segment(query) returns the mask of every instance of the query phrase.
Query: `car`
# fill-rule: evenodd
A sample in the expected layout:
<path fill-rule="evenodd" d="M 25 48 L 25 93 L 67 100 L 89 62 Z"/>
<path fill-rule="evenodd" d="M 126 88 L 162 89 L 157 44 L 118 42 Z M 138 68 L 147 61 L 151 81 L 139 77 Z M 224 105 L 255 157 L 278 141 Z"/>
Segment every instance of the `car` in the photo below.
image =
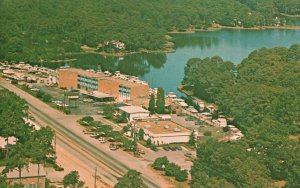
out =
<path fill-rule="evenodd" d="M 181 146 L 177 145 L 178 146 L 175 146 L 177 150 L 182 151 L 182 150 Z"/>
<path fill-rule="evenodd" d="M 192 157 L 192 154 L 190 153 L 185 153 L 184 156 L 187 157 Z"/>
<path fill-rule="evenodd" d="M 145 154 L 145 151 L 141 149 L 138 149 L 138 153 L 141 154 Z"/>
<path fill-rule="evenodd" d="M 197 121 L 196 120 L 195 125 L 201 125 L 204 124 L 200 121 Z"/>
<path fill-rule="evenodd" d="M 171 146 L 169 147 L 171 151 L 176 151 L 177 150 L 176 146 Z"/>
<path fill-rule="evenodd" d="M 164 145 L 163 148 L 165 151 L 169 151 L 170 149 L 169 145 Z"/>
<path fill-rule="evenodd" d="M 103 137 L 101 137 L 98 139 L 100 143 L 106 143 L 108 141 Z"/>
<path fill-rule="evenodd" d="M 95 138 L 99 135 L 98 134 L 92 133 L 90 136 L 90 137 Z"/>
<path fill-rule="evenodd" d="M 112 151 L 119 149 L 120 147 L 114 143 L 111 143 L 109 146 L 110 150 L 114 150 Z"/>
<path fill-rule="evenodd" d="M 107 140 L 110 142 L 115 142 L 115 139 L 111 137 L 110 136 Z"/>

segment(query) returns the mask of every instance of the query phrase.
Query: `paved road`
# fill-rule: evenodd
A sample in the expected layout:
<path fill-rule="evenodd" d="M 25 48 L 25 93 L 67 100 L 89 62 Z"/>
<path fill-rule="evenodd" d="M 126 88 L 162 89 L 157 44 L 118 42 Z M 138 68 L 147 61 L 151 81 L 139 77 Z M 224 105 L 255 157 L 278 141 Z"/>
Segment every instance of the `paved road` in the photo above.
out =
<path fill-rule="evenodd" d="M 121 175 L 125 174 L 129 168 L 134 169 L 142 173 L 142 177 L 147 186 L 152 187 L 172 187 L 162 177 L 153 172 L 153 170 L 149 167 L 149 163 L 137 159 L 125 152 L 119 150 L 114 152 L 110 150 L 107 146 L 101 145 L 98 141 L 87 136 L 83 134 L 81 129 L 76 125 L 76 121 L 69 122 L 69 118 L 72 117 L 64 114 L 50 107 L 32 96 L 9 83 L 4 81 L 0 81 L 1 85 L 11 91 L 17 94 L 28 102 L 31 110 L 40 118 L 44 121 L 57 132 L 62 135 L 73 143 L 77 145 L 82 150 L 88 153 L 108 166 L 112 170 L 117 173 Z"/>
<path fill-rule="evenodd" d="M 85 182 L 85 186 L 94 187 L 94 177 L 95 166 L 97 169 L 96 186 L 100 188 L 109 188 L 113 186 L 117 181 L 116 177 L 120 176 L 112 170 L 107 167 L 100 161 L 88 153 L 82 150 L 75 144 L 71 142 L 65 138 L 61 135 L 57 133 L 55 141 L 55 147 L 57 159 L 57 163 L 63 167 L 65 171 L 50 171 L 47 175 L 48 178 L 55 181 L 57 180 L 60 181 L 65 175 L 71 171 L 76 170 L 79 172 L 80 178 L 82 180 Z M 30 113 L 34 114 L 35 120 L 40 126 L 47 126 L 48 124 L 43 120 L 36 116 L 36 112 L 29 109 Z"/>

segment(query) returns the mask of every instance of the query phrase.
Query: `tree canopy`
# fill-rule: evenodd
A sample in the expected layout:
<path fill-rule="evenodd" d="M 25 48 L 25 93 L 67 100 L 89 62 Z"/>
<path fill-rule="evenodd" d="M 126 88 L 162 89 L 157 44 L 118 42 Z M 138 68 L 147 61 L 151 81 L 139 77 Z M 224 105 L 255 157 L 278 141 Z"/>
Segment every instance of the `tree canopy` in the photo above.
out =
<path fill-rule="evenodd" d="M 0 32 L 0 59 L 20 61 L 32 61 L 37 62 L 44 60 L 59 58 L 64 54 L 77 53 L 81 51 L 80 46 L 85 45 L 103 50 L 113 51 L 118 49 L 112 49 L 110 44 L 106 49 L 102 46 L 110 41 L 122 41 L 125 45 L 126 51 L 153 50 L 162 49 L 165 41 L 164 34 L 168 31 L 185 31 L 188 27 L 205 28 L 215 23 L 227 26 L 239 26 L 250 27 L 264 25 L 285 24 L 287 17 L 282 16 L 281 13 L 290 14 L 300 14 L 300 4 L 298 0 L 286 0 L 282 1 L 274 0 L 187 0 L 180 1 L 172 0 L 166 0 L 150 1 L 142 0 L 136 1 L 132 0 L 124 1 L 113 0 L 109 1 L 89 0 L 80 0 L 76 1 L 66 0 L 41 1 L 33 0 L 22 0 L 18 1 L 2 0 L 0 4 L 0 24 L 3 28 Z"/>
<path fill-rule="evenodd" d="M 284 180 L 287 187 L 297 187 L 300 183 L 299 155 L 300 151 L 299 143 L 300 101 L 299 95 L 300 91 L 300 59 L 298 53 L 300 49 L 300 45 L 294 45 L 289 48 L 278 47 L 270 49 L 262 48 L 253 52 L 239 64 L 235 67 L 230 66 L 223 71 L 219 71 L 219 67 L 227 64 L 222 61 L 216 65 L 212 58 L 202 59 L 193 59 L 189 61 L 186 67 L 184 83 L 187 85 L 186 89 L 194 90 L 195 96 L 202 98 L 202 93 L 206 91 L 209 95 L 213 95 L 213 100 L 221 111 L 228 117 L 234 118 L 234 124 L 240 128 L 246 136 L 235 144 L 212 142 L 208 142 L 200 146 L 198 152 L 198 158 L 195 162 L 192 169 L 192 187 L 202 187 L 205 185 L 212 185 L 210 187 L 221 187 L 222 184 L 228 184 L 228 187 L 271 187 L 275 181 Z M 197 85 L 197 82 L 206 82 L 210 84 L 203 85 Z M 196 93 L 195 90 L 204 90 L 204 91 Z M 196 70 L 190 70 L 191 65 Z M 218 83 L 218 89 L 214 88 Z"/>

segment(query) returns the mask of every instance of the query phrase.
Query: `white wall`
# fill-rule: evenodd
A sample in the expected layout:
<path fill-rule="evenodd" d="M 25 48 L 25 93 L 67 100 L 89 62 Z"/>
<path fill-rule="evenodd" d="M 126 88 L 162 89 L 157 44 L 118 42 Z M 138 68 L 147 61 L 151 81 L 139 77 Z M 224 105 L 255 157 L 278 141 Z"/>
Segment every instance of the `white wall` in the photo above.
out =
<path fill-rule="evenodd" d="M 129 116 L 129 120 L 132 121 L 133 121 L 134 118 L 149 117 L 150 115 L 150 113 L 137 113 L 133 114 L 130 114 Z"/>

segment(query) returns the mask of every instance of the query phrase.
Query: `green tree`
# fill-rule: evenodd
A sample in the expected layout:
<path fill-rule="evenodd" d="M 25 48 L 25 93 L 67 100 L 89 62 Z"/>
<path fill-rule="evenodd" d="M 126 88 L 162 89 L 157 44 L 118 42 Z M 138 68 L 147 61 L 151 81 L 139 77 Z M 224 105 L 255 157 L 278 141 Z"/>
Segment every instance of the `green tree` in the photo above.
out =
<path fill-rule="evenodd" d="M 177 164 L 173 163 L 168 163 L 165 168 L 165 175 L 167 176 L 171 176 L 175 177 L 177 173 L 181 170 L 179 166 Z"/>
<path fill-rule="evenodd" d="M 45 102 L 51 102 L 52 98 L 52 96 L 48 94 L 44 94 L 42 97 L 42 100 Z"/>
<path fill-rule="evenodd" d="M 118 179 L 118 183 L 113 187 L 116 188 L 132 188 L 130 187 L 139 188 L 146 188 L 146 186 L 142 180 L 140 176 L 140 173 L 135 170 L 129 170 L 123 177 L 119 178 Z"/>
<path fill-rule="evenodd" d="M 140 140 L 144 140 L 144 135 L 145 133 L 143 128 L 140 128 L 138 134 L 138 139 Z"/>
<path fill-rule="evenodd" d="M 164 157 L 160 157 L 155 159 L 154 163 L 152 165 L 154 169 L 159 170 L 164 170 L 164 169 L 169 163 L 169 161 L 167 157 L 165 155 Z"/>
<path fill-rule="evenodd" d="M 165 111 L 165 98 L 164 89 L 162 88 L 158 88 L 157 97 L 156 103 L 157 107 L 156 111 L 158 112 L 156 113 L 163 114 Z"/>
<path fill-rule="evenodd" d="M 180 170 L 180 172 L 179 170 L 175 176 L 175 180 L 179 181 L 180 182 L 186 181 L 188 177 L 188 173 L 187 170 Z"/>
<path fill-rule="evenodd" d="M 197 141 L 197 136 L 196 138 L 195 134 L 194 130 L 193 130 L 190 135 L 188 143 L 190 146 L 195 146 L 195 145 Z"/>
<path fill-rule="evenodd" d="M 65 176 L 64 176 L 63 180 L 63 184 L 65 187 L 78 188 L 84 187 L 84 182 L 83 182 L 79 179 L 80 177 L 78 171 L 71 171 L 70 173 Z"/>
<path fill-rule="evenodd" d="M 114 106 L 110 104 L 105 104 L 103 108 L 104 108 L 103 111 L 104 116 L 109 119 L 112 119 L 113 118 L 114 110 Z"/>
<path fill-rule="evenodd" d="M 6 166 L 3 172 L 6 173 L 10 171 L 10 170 L 14 170 L 16 168 L 18 169 L 19 175 L 19 184 L 21 184 L 22 176 L 22 169 L 27 166 L 29 165 L 30 159 L 30 151 L 28 151 L 26 146 L 24 144 L 18 143 L 12 147 L 9 153 L 9 157 L 6 160 Z"/>
<path fill-rule="evenodd" d="M 54 132 L 48 127 L 44 128 L 42 128 L 38 131 L 34 131 L 28 142 L 26 150 L 30 151 L 30 157 L 33 163 L 37 163 L 38 165 L 38 183 L 39 185 L 40 175 L 40 164 L 45 163 L 49 157 L 55 154 L 55 152 L 53 148 L 52 143 L 54 136 Z"/>
<path fill-rule="evenodd" d="M 149 105 L 148 109 L 152 115 L 153 114 L 155 113 L 155 97 L 153 93 L 150 95 Z"/>
<path fill-rule="evenodd" d="M 90 116 L 86 116 L 82 118 L 81 117 L 80 121 L 84 121 L 88 123 L 90 123 L 94 121 L 94 118 Z"/>

